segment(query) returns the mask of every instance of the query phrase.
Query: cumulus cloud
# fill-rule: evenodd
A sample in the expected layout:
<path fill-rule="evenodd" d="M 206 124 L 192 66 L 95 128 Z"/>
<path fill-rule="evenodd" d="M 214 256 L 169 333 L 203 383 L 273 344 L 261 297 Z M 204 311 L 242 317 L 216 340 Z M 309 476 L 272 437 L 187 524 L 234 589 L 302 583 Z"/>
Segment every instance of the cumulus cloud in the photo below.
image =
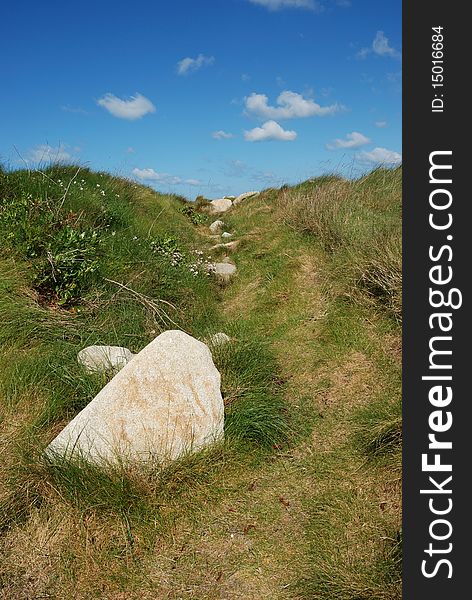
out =
<path fill-rule="evenodd" d="M 156 108 L 150 100 L 144 96 L 138 93 L 126 100 L 121 99 L 110 93 L 107 93 L 97 101 L 97 104 L 104 108 L 115 117 L 130 120 L 136 120 L 141 118 L 147 114 L 156 112 Z"/>
<path fill-rule="evenodd" d="M 29 152 L 27 160 L 29 162 L 35 163 L 56 162 L 67 162 L 72 160 L 72 155 L 66 149 L 66 145 L 60 145 L 56 147 L 53 147 L 47 144 L 43 144 L 37 146 Z"/>
<path fill-rule="evenodd" d="M 363 59 L 372 53 L 382 57 L 387 56 L 394 58 L 399 58 L 400 54 L 395 48 L 391 46 L 388 39 L 385 35 L 384 32 L 379 30 L 377 31 L 373 41 L 371 47 L 362 48 L 357 54 L 357 58 Z"/>
<path fill-rule="evenodd" d="M 164 184 L 165 185 L 185 185 L 198 186 L 202 185 L 202 182 L 196 179 L 186 179 L 167 173 L 160 173 L 151 168 L 142 168 L 144 169 L 134 168 L 131 173 L 138 179 L 142 181 L 150 181 Z"/>
<path fill-rule="evenodd" d="M 177 73 L 180 75 L 185 75 L 191 72 L 198 70 L 204 66 L 208 66 L 213 64 L 215 60 L 213 56 L 207 56 L 200 54 L 195 58 L 187 57 L 183 59 L 177 63 Z"/>
<path fill-rule="evenodd" d="M 249 96 L 245 98 L 245 106 L 248 113 L 255 116 L 268 119 L 283 119 L 300 118 L 314 116 L 325 116 L 334 114 L 343 108 L 338 104 L 322 107 L 311 99 L 304 98 L 301 94 L 290 91 L 283 91 L 277 98 L 276 102 L 277 106 L 270 106 L 268 103 L 268 97 L 264 94 L 253 93 Z"/>
<path fill-rule="evenodd" d="M 330 150 L 343 149 L 351 149 L 360 147 L 369 143 L 371 140 L 359 132 L 354 131 L 347 134 L 345 139 L 336 139 L 326 145 L 326 148 Z"/>
<path fill-rule="evenodd" d="M 218 140 L 225 139 L 229 139 L 234 137 L 233 133 L 226 132 L 222 130 L 218 130 L 213 132 L 212 135 L 213 138 Z"/>
<path fill-rule="evenodd" d="M 394 166 L 400 164 L 402 159 L 401 154 L 387 149 L 385 148 L 377 147 L 370 151 L 362 151 L 356 155 L 356 159 L 360 162 L 366 164 L 370 164 L 390 166 Z"/>
<path fill-rule="evenodd" d="M 269 10 L 274 11 L 286 8 L 294 8 L 312 10 L 321 10 L 321 4 L 315 0 L 249 0 L 251 3 L 265 7 Z"/>
<path fill-rule="evenodd" d="M 264 123 L 261 127 L 257 127 L 251 130 L 244 132 L 245 141 L 254 142 L 274 140 L 283 141 L 292 141 L 296 139 L 297 133 L 291 130 L 284 130 L 275 120 L 271 120 Z"/>
<path fill-rule="evenodd" d="M 381 121 L 377 121 L 374 123 L 377 128 L 385 128 L 387 125 L 388 124 L 387 121 L 383 120 L 379 120 Z"/>

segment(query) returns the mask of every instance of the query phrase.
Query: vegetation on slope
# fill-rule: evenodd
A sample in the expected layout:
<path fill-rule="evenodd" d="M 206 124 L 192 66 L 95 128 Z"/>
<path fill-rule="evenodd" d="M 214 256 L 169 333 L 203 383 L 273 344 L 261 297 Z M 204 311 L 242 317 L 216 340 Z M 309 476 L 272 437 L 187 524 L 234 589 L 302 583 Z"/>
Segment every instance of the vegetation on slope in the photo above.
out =
<path fill-rule="evenodd" d="M 0 172 L 0 231 L 3 241 L 0 257 L 0 441 L 3 457 L 0 476 L 0 517 L 2 529 L 0 583 L 4 598 L 58 597 L 95 598 L 303 598 L 357 600 L 400 598 L 400 328 L 400 171 L 379 170 L 354 183 L 330 177 L 265 192 L 224 214 L 224 220 L 241 244 L 234 257 L 239 272 L 231 286 L 221 287 L 202 267 L 212 245 L 204 201 L 195 206 L 176 196 L 167 196 L 119 178 L 74 167 L 54 166 L 40 172 Z M 226 331 L 234 341 L 228 346 L 211 348 L 221 374 L 226 410 L 226 443 L 167 467 L 101 469 L 85 464 L 48 464 L 41 453 L 47 443 L 106 383 L 105 378 L 84 373 L 76 363 L 77 351 L 94 343 L 124 345 L 137 352 L 161 331 L 178 327 L 203 340 L 216 331 Z"/>

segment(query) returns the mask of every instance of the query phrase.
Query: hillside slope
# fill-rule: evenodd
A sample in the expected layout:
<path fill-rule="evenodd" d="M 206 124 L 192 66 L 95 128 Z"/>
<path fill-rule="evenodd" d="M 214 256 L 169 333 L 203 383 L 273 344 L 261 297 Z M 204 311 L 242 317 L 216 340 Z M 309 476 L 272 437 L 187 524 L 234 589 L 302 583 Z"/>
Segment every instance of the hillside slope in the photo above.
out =
<path fill-rule="evenodd" d="M 400 401 L 401 353 L 399 321 L 401 302 L 400 206 L 401 170 L 379 170 L 354 183 L 331 176 L 263 193 L 242 203 L 221 217 L 239 245 L 234 252 L 212 248 L 222 241 L 207 228 L 213 219 L 192 204 L 110 176 L 70 167 L 53 167 L 43 172 L 0 173 L 0 231 L 4 240 L 0 260 L 0 440 L 2 455 L 0 479 L 0 598 L 205 599 L 249 599 L 392 600 L 400 597 Z M 94 343 L 123 345 L 137 353 L 162 330 L 180 328 L 205 342 L 214 332 L 225 332 L 233 339 L 227 346 L 211 348 L 220 373 L 226 410 L 225 443 L 166 468 L 100 470 L 89 465 L 49 463 L 41 452 L 50 440 L 106 383 L 105 377 L 88 375 L 77 366 L 77 351 Z M 226 285 L 209 275 L 204 263 L 226 257 L 237 265 L 237 275 Z"/>

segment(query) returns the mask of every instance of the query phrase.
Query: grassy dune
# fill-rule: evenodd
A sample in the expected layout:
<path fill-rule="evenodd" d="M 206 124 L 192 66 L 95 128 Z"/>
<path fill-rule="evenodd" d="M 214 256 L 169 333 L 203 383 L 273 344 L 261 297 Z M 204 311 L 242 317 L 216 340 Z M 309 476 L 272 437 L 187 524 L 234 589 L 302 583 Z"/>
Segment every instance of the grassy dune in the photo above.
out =
<path fill-rule="evenodd" d="M 0 354 L 2 367 L 0 373 L 0 598 L 204 599 L 231 598 L 253 599 L 390 600 L 400 598 L 400 456 L 401 434 L 400 393 L 401 344 L 399 323 L 401 304 L 401 170 L 379 170 L 353 183 L 329 176 L 266 192 L 244 202 L 221 217 L 241 245 L 232 256 L 239 270 L 231 285 L 222 286 L 204 271 L 203 260 L 223 254 L 208 249 L 219 241 L 209 236 L 205 202 L 195 205 L 106 174 L 57 165 L 40 172 L 0 172 Z M 88 375 L 76 364 L 77 351 L 94 343 L 124 345 L 136 353 L 162 331 L 177 327 L 202 340 L 220 330 L 233 337 L 231 345 L 212 349 L 221 377 L 226 410 L 225 443 L 164 468 L 158 466 L 99 469 L 83 463 L 51 464 L 41 453 L 50 440 L 107 383 L 105 377 Z"/>

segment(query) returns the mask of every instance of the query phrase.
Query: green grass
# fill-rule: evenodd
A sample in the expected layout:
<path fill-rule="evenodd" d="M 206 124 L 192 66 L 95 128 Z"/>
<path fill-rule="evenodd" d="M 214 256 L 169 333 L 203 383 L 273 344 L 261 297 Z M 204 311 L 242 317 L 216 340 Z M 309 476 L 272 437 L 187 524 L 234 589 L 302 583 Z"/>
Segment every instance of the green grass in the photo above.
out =
<path fill-rule="evenodd" d="M 178 196 L 161 194 L 128 180 L 72 166 L 55 165 L 40 171 L 0 171 L 0 357 L 0 448 L 4 460 L 0 468 L 1 585 L 10 598 L 70 595 L 83 599 L 103 597 L 230 598 L 240 584 L 248 597 L 332 600 L 396 600 L 400 593 L 399 477 L 401 436 L 399 336 L 400 171 L 379 170 L 353 183 L 329 176 L 263 192 L 223 215 L 226 227 L 241 244 L 231 256 L 239 271 L 229 285 L 221 286 L 203 269 L 203 257 L 223 258 L 225 251 L 208 251 L 216 241 L 208 236 L 205 198 L 193 204 Z M 225 409 L 225 442 L 165 466 L 96 465 L 43 455 L 48 442 L 106 385 L 108 376 L 87 374 L 77 363 L 77 352 L 90 344 L 122 345 L 137 353 L 162 331 L 179 328 L 206 342 L 215 332 L 225 332 L 232 340 L 226 345 L 209 345 L 220 374 Z"/>
<path fill-rule="evenodd" d="M 397 320 L 401 320 L 401 294 L 402 286 L 401 253 L 401 167 L 393 171 L 380 168 L 358 181 L 348 181 L 335 177 L 322 177 L 288 189 L 276 198 L 282 220 L 303 233 L 314 237 L 331 256 L 335 280 L 345 281 L 346 293 L 353 296 L 355 300 L 359 300 L 358 290 L 362 291 L 364 296 L 383 305 Z"/>
<path fill-rule="evenodd" d="M 42 400 L 23 429 L 21 456 L 39 456 L 56 424 L 70 419 L 89 403 L 107 381 L 106 376 L 86 373 L 77 363 L 77 352 L 86 345 L 100 344 L 124 345 L 137 353 L 160 332 L 170 328 L 180 328 L 200 338 L 216 328 L 219 321 L 216 311 L 218 288 L 200 264 L 194 252 L 200 244 L 194 225 L 195 219 L 182 199 L 156 194 L 129 182 L 86 170 L 54 166 L 42 173 L 21 171 L 1 174 L 4 200 L 0 214 L 0 228 L 8 242 L 0 262 L 0 342 L 6 367 L 0 380 L 3 408 L 11 412 L 25 397 L 38 395 Z M 227 348 L 215 349 L 215 360 L 222 373 L 224 395 L 227 402 L 226 436 L 239 449 L 241 439 L 253 445 L 269 449 L 287 433 L 281 397 L 274 383 L 276 367 L 268 349 L 253 341 L 235 339 Z M 127 473 L 81 464 L 45 466 L 38 457 L 36 471 L 30 463 L 25 472 L 39 472 L 64 492 L 64 497 L 78 505 L 81 501 L 119 513 L 123 510 L 141 510 L 141 484 Z M 73 264 L 64 268 L 70 278 L 80 280 L 80 285 L 69 294 L 71 288 L 57 282 L 58 258 L 50 274 L 56 278 L 47 291 L 34 273 L 51 259 L 51 253 L 70 253 L 63 234 L 73 231 L 73 245 L 90 226 L 96 234 L 100 244 L 87 244 L 97 266 L 91 278 L 82 278 Z M 23 483 L 12 475 L 12 495 L 21 494 Z M 32 509 L 44 495 L 42 491 L 31 504 Z M 44 210 L 54 211 L 54 218 L 44 217 Z M 88 259 L 83 255 L 72 261 L 82 263 Z M 196 464 L 193 458 L 185 465 Z"/>
<path fill-rule="evenodd" d="M 308 533 L 311 550 L 310 554 L 312 575 L 298 582 L 298 592 L 305 598 L 315 598 L 319 600 L 393 600 L 401 597 L 401 539 L 398 530 L 393 529 L 389 519 L 361 493 L 351 490 L 342 492 L 338 491 L 323 494 L 312 508 L 311 523 Z"/>

